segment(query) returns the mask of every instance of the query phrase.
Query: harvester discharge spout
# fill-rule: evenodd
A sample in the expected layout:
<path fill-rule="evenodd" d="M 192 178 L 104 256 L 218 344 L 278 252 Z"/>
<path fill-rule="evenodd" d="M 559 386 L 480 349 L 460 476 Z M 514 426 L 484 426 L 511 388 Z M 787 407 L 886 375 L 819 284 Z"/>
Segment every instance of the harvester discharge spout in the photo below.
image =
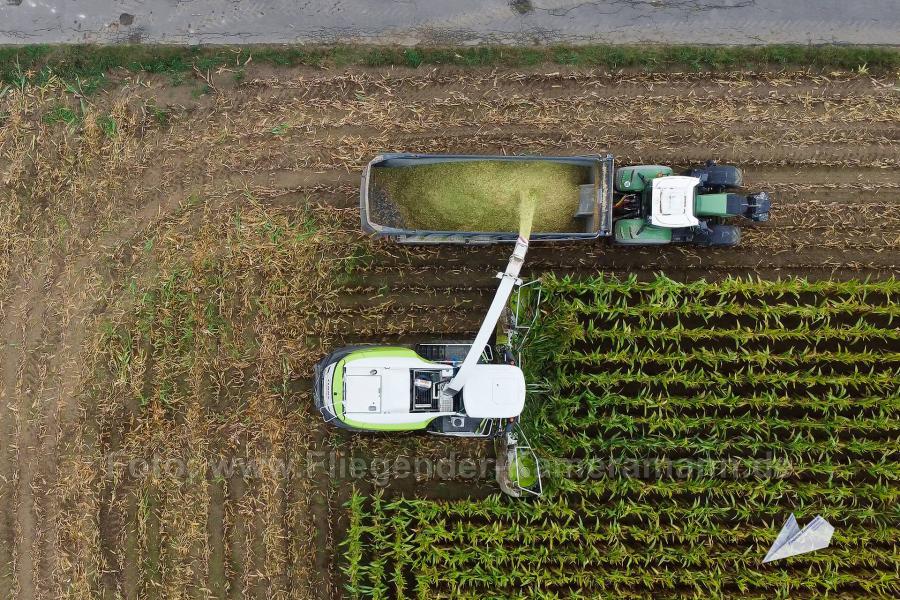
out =
<path fill-rule="evenodd" d="M 505 271 L 496 275 L 501 281 L 473 344 L 457 373 L 443 389 L 441 394 L 449 398 L 460 392 L 463 388 L 473 368 L 478 362 L 484 347 L 488 342 L 515 287 L 521 284 L 519 276 L 528 249 L 535 204 L 534 198 L 523 194 L 520 198 L 520 228 L 519 235 Z"/>

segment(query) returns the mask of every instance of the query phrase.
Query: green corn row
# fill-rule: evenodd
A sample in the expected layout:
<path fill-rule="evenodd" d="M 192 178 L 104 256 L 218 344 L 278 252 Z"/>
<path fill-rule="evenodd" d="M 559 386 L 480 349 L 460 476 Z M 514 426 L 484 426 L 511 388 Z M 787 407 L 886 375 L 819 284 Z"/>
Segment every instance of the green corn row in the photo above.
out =
<path fill-rule="evenodd" d="M 687 284 L 662 276 L 649 281 L 639 281 L 635 274 L 623 279 L 613 276 L 600 275 L 588 279 L 580 279 L 569 276 L 557 277 L 551 275 L 543 278 L 541 284 L 544 292 L 556 299 L 565 300 L 573 296 L 588 296 L 598 303 L 659 304 L 675 303 L 674 299 L 685 297 L 716 298 L 741 297 L 751 299 L 766 297 L 798 299 L 805 295 L 844 297 L 862 302 L 873 295 L 885 298 L 884 304 L 893 304 L 900 293 L 900 280 L 894 277 L 875 281 L 838 281 L 826 280 L 810 281 L 804 278 L 789 278 L 777 280 L 767 280 L 748 278 L 728 278 L 716 283 L 709 283 L 701 279 Z"/>
<path fill-rule="evenodd" d="M 789 410 L 801 413 L 812 419 L 847 413 L 873 413 L 896 418 L 900 410 L 900 392 L 882 396 L 855 396 L 845 393 L 811 394 L 803 396 L 795 396 L 767 391 L 752 395 L 742 395 L 714 390 L 703 390 L 693 396 L 675 396 L 645 390 L 631 396 L 607 392 L 598 394 L 587 390 L 565 396 L 555 396 L 547 412 L 555 414 L 554 427 L 565 427 L 565 422 L 579 414 L 598 415 L 600 411 L 610 411 L 647 414 L 655 413 L 676 415 L 697 412 L 714 414 L 753 410 L 755 414 L 772 413 Z"/>
<path fill-rule="evenodd" d="M 689 435 L 701 431 L 736 433 L 740 435 L 757 435 L 774 433 L 779 429 L 801 435 L 816 433 L 846 436 L 872 433 L 880 436 L 900 431 L 900 422 L 894 416 L 882 415 L 868 416 L 864 415 L 852 416 L 838 415 L 811 420 L 806 415 L 796 418 L 783 418 L 772 414 L 761 420 L 758 415 L 748 413 L 737 416 L 710 413 L 695 415 L 660 412 L 638 415 L 611 412 L 605 416 L 594 413 L 583 417 L 574 415 L 559 423 L 559 430 L 564 432 L 589 428 L 606 433 L 628 433 L 641 432 L 645 434 L 658 432 Z"/>
<path fill-rule="evenodd" d="M 746 535 L 761 539 L 767 544 L 774 540 L 775 531 L 746 529 L 744 523 L 760 523 L 761 516 L 746 510 L 750 518 L 730 524 L 714 520 L 721 509 L 734 505 L 733 498 L 719 507 L 694 509 L 696 498 L 680 504 L 657 498 L 660 510 L 653 512 L 653 507 L 639 501 L 641 494 L 634 498 L 614 499 L 599 497 L 591 490 L 598 482 L 579 483 L 583 497 L 576 500 L 571 496 L 576 490 L 569 490 L 550 499 L 524 507 L 519 507 L 503 498 L 493 497 L 475 502 L 463 501 L 444 502 L 423 500 L 402 501 L 385 507 L 388 512 L 405 514 L 406 525 L 418 532 L 451 531 L 446 524 L 474 523 L 496 541 L 535 536 L 546 541 L 546 531 L 560 531 L 557 541 L 561 543 L 589 535 L 583 532 L 573 538 L 567 531 L 585 529 L 594 533 L 604 530 L 621 537 L 623 531 L 630 530 L 636 535 L 654 536 L 674 532 L 684 535 L 704 535 L 714 539 L 731 539 L 739 528 Z M 837 539 L 868 541 L 892 542 L 898 526 L 896 521 L 887 519 L 871 527 L 868 523 L 849 524 L 843 529 Z M 881 496 L 882 508 L 889 517 L 895 517 L 897 512 L 886 492 L 873 487 Z M 426 540 L 418 540 L 420 549 L 426 550 L 436 541 L 458 539 L 446 532 L 443 538 L 430 537 Z M 816 514 L 820 507 L 812 506 L 806 508 L 799 506 L 796 511 L 798 519 Z M 522 532 L 510 534 L 510 528 L 516 525 L 526 527 Z M 622 516 L 636 516 L 632 523 L 623 524 Z M 708 482 L 699 481 L 694 486 L 702 486 Z M 764 499 L 759 497 L 758 504 L 764 504 Z M 677 521 L 671 520 L 672 514 L 678 517 Z"/>
<path fill-rule="evenodd" d="M 686 574 L 720 571 L 719 585 L 741 574 L 757 577 L 751 587 L 763 588 L 771 586 L 771 573 L 759 569 L 759 555 L 775 536 L 771 528 L 710 523 L 689 515 L 673 523 L 625 524 L 603 513 L 588 517 L 581 506 L 577 517 L 560 503 L 552 503 L 539 511 L 502 509 L 496 499 L 483 502 L 423 503 L 396 503 L 381 508 L 389 513 L 379 520 L 394 527 L 393 536 L 408 537 L 413 530 L 418 542 L 403 548 L 410 569 L 419 574 L 419 597 L 434 597 L 434 587 L 455 591 L 524 587 L 534 590 L 585 583 L 585 575 L 613 579 L 653 588 L 674 576 L 681 585 L 692 585 L 698 591 L 710 591 L 707 581 Z M 898 560 L 896 527 L 886 526 L 876 529 L 853 524 L 841 529 L 834 538 L 839 550 L 807 556 L 803 562 L 807 575 L 819 580 L 838 569 L 869 575 L 872 570 L 885 570 L 884 577 L 863 583 L 871 592 L 883 592 L 899 582 L 889 570 Z M 383 539 L 369 549 L 374 555 L 396 555 L 397 550 Z M 852 578 L 833 580 L 835 590 L 843 583 L 861 584 Z M 661 578 L 645 578 L 649 572 L 660 574 Z M 494 520 L 478 520 L 485 513 Z M 730 572 L 720 572 L 727 564 Z"/>
<path fill-rule="evenodd" d="M 571 351 L 557 358 L 561 368 L 574 370 L 606 363 L 617 363 L 626 365 L 632 368 L 650 363 L 675 366 L 682 368 L 689 364 L 696 363 L 708 368 L 716 369 L 724 365 L 736 363 L 748 363 L 765 368 L 770 366 L 787 367 L 795 367 L 807 364 L 834 364 L 846 366 L 863 365 L 870 365 L 874 363 L 900 363 L 900 352 L 881 352 L 869 350 L 859 351 L 835 350 L 811 350 L 803 352 L 793 349 L 780 352 L 774 352 L 770 350 L 692 348 L 678 353 L 670 344 L 662 348 L 649 348 L 632 350 L 598 351 L 585 352 L 577 350 Z"/>
<path fill-rule="evenodd" d="M 342 543 L 344 559 L 344 573 L 347 579 L 347 588 L 353 599 L 360 597 L 361 583 L 365 568 L 363 564 L 364 557 L 363 542 L 364 525 L 367 515 L 365 507 L 366 497 L 355 490 L 347 504 L 349 516 L 349 524 L 346 536 Z"/>
<path fill-rule="evenodd" d="M 587 432 L 572 432 L 568 443 L 562 435 L 544 438 L 558 443 L 557 449 L 573 455 L 586 453 L 603 457 L 620 456 L 629 458 L 673 454 L 681 456 L 687 454 L 700 458 L 717 457 L 723 459 L 754 457 L 761 459 L 768 455 L 795 463 L 800 463 L 799 469 L 806 475 L 818 472 L 826 476 L 859 477 L 881 477 L 897 480 L 899 467 L 894 463 L 898 441 L 896 436 L 884 441 L 852 438 L 846 441 L 832 435 L 822 440 L 795 434 L 779 439 L 772 437 L 759 438 L 751 437 L 732 438 L 727 434 L 702 433 L 686 437 L 676 434 L 638 431 L 633 436 L 607 432 L 611 437 L 603 439 L 600 431 Z M 853 465 L 850 469 L 835 468 L 834 463 L 841 465 L 848 461 Z M 860 455 L 876 455 L 872 458 L 859 458 Z M 885 458 L 880 451 L 888 453 Z"/>
<path fill-rule="evenodd" d="M 780 390 L 798 386 L 830 386 L 836 389 L 851 387 L 859 389 L 886 390 L 895 389 L 900 378 L 900 368 L 886 370 L 877 365 L 860 368 L 856 365 L 851 374 L 833 374 L 818 366 L 803 371 L 785 372 L 774 372 L 756 369 L 751 365 L 745 365 L 734 371 L 723 373 L 696 367 L 685 369 L 671 368 L 661 373 L 647 373 L 638 369 L 620 369 L 599 373 L 579 373 L 569 376 L 561 373 L 559 384 L 562 389 L 583 388 L 609 389 L 619 385 L 636 383 L 664 388 L 676 386 L 687 389 L 702 389 L 714 386 L 720 388 L 744 386 L 764 387 L 769 390 Z"/>
<path fill-rule="evenodd" d="M 900 341 L 900 328 L 874 326 L 861 319 L 854 324 L 836 326 L 805 322 L 791 329 L 764 325 L 752 329 L 740 326 L 727 328 L 687 328 L 679 326 L 664 328 L 655 328 L 647 326 L 634 327 L 620 323 L 608 324 L 597 321 L 588 321 L 583 330 L 577 333 L 577 340 L 587 343 L 607 342 L 619 349 L 636 348 L 646 343 L 663 342 L 681 342 L 714 341 L 718 343 L 731 343 L 738 349 L 742 344 L 763 342 L 770 343 L 791 341 L 801 343 L 820 343 L 830 341 L 839 343 L 869 341 Z"/>
<path fill-rule="evenodd" d="M 654 303 L 637 306 L 602 304 L 574 298 L 558 304 L 557 309 L 607 321 L 624 318 L 637 318 L 643 324 L 676 318 L 691 317 L 699 318 L 706 322 L 723 319 L 725 317 L 747 317 L 754 318 L 768 324 L 780 324 L 782 318 L 791 317 L 821 321 L 828 321 L 835 317 L 844 317 L 848 315 L 863 314 L 888 317 L 888 322 L 900 315 L 900 305 L 875 305 L 842 299 L 826 299 L 820 304 L 792 304 L 788 303 L 768 304 L 752 304 L 729 301 L 721 298 L 715 305 L 692 299 L 671 305 Z"/>

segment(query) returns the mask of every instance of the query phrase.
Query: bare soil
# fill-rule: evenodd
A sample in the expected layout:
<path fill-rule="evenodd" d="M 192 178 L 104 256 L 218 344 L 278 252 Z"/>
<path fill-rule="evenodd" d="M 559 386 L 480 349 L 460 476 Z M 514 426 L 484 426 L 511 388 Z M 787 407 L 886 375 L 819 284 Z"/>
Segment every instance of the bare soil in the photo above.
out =
<path fill-rule="evenodd" d="M 743 166 L 748 187 L 769 191 L 775 200 L 771 222 L 746 226 L 740 249 L 713 252 L 686 247 L 623 250 L 603 243 L 534 247 L 525 274 L 659 273 L 684 280 L 738 275 L 857 278 L 897 275 L 900 256 L 900 97 L 897 77 L 879 79 L 858 73 L 615 74 L 573 70 L 264 70 L 238 65 L 176 84 L 162 76 L 118 76 L 106 90 L 83 99 L 57 80 L 41 88 L 8 89 L 0 100 L 0 513 L 0 597 L 223 597 L 340 598 L 335 555 L 351 476 L 336 474 L 219 475 L 203 465 L 219 458 L 307 459 L 309 452 L 331 451 L 343 457 L 486 457 L 486 446 L 418 437 L 347 436 L 324 425 L 313 411 L 308 383 L 313 362 L 335 344 L 366 342 L 410 343 L 422 336 L 458 338 L 475 332 L 509 248 L 408 248 L 364 239 L 357 233 L 358 171 L 379 151 L 532 154 L 616 154 L 619 164 L 662 163 L 683 166 L 710 158 Z M 490 480 L 388 479 L 386 494 L 457 495 L 489 489 Z M 150 456 L 183 460 L 200 477 L 125 475 L 129 459 Z M 78 117 L 71 125 L 47 117 L 62 106 Z M 371 490 L 377 483 L 365 476 L 355 484 Z M 235 236 L 245 226 L 257 237 Z M 186 325 L 194 314 L 203 327 Z"/>

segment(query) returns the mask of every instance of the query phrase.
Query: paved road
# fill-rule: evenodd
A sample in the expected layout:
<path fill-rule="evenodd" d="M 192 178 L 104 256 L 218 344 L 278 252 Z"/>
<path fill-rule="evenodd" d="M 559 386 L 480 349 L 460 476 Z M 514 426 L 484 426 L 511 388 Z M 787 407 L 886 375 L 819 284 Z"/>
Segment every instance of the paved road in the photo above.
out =
<path fill-rule="evenodd" d="M 858 43 L 900 45 L 900 0 L 376 0 L 0 0 L 0 44 L 38 43 L 121 42 L 192 44 L 321 42 L 366 42 L 412 44 L 656 43 L 735 44 L 760 43 Z"/>

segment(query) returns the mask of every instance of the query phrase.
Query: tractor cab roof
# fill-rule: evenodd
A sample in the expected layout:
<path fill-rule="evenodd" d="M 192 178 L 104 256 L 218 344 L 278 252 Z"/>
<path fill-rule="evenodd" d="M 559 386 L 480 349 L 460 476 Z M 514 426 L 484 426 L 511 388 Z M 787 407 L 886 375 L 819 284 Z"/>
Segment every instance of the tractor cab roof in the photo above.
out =
<path fill-rule="evenodd" d="M 510 365 L 484 364 L 476 364 L 462 391 L 465 411 L 468 416 L 475 418 L 513 418 L 519 416 L 524 406 L 526 391 L 524 374 L 518 367 Z"/>
<path fill-rule="evenodd" d="M 700 182 L 700 178 L 684 176 L 666 176 L 652 179 L 651 218 L 651 225 L 667 228 L 693 227 L 698 225 L 699 221 L 694 214 L 694 208 L 696 187 Z"/>

